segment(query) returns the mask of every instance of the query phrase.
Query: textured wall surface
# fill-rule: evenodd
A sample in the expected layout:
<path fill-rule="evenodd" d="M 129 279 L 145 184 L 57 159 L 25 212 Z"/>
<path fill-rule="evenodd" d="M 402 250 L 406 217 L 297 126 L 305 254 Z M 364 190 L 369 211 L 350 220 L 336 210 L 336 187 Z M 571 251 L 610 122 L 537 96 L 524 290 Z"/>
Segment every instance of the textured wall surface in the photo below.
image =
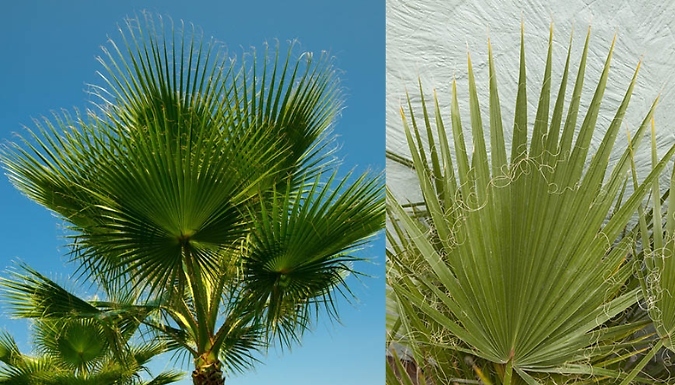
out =
<path fill-rule="evenodd" d="M 656 116 L 658 146 L 663 147 L 675 142 L 675 2 L 650 0 L 640 2 L 603 0 L 574 0 L 547 2 L 538 0 L 509 2 L 501 0 L 472 1 L 422 0 L 387 0 L 387 46 L 386 50 L 387 120 L 387 150 L 402 155 L 408 154 L 399 109 L 406 101 L 406 89 L 410 94 L 414 106 L 419 108 L 418 78 L 421 82 L 426 96 L 436 90 L 444 115 L 449 121 L 450 81 L 457 78 L 460 107 L 468 110 L 467 96 L 467 52 L 471 53 L 482 110 L 487 109 L 487 39 L 491 39 L 497 71 L 505 134 L 510 136 L 517 83 L 521 19 L 524 26 L 528 77 L 529 116 L 533 116 L 543 75 L 550 23 L 554 25 L 553 75 L 552 86 L 556 93 L 571 37 L 573 46 L 571 74 L 575 74 L 586 34 L 590 25 L 591 37 L 581 115 L 585 110 L 584 103 L 589 102 L 613 37 L 617 38 L 605 100 L 598 125 L 607 127 L 638 63 L 642 59 L 638 81 L 624 122 L 625 130 L 634 131 L 647 112 L 652 101 L 660 95 Z M 387 160 L 387 183 L 401 201 L 419 200 L 416 177 L 407 168 Z M 647 165 L 649 157 L 643 150 L 637 164 Z M 617 147 L 625 147 L 626 135 L 617 139 Z M 467 121 L 468 114 L 464 113 L 463 120 Z"/>

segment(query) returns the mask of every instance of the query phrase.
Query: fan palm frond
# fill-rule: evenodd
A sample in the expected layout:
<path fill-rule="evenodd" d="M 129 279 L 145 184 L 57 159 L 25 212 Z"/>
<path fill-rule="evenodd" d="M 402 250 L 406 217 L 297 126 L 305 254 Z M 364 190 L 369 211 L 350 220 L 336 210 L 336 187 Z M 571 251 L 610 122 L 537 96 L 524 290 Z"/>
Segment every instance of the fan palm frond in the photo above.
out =
<path fill-rule="evenodd" d="M 389 283 L 393 290 L 404 335 L 432 349 L 454 349 L 493 363 L 502 383 L 513 384 L 524 381 L 530 384 L 557 374 L 622 377 L 620 372 L 591 365 L 593 355 L 604 354 L 598 346 L 624 332 L 620 326 L 602 329 L 602 325 L 637 302 L 641 291 L 624 287 L 632 272 L 631 255 L 633 239 L 623 232 L 675 151 L 675 146 L 655 162 L 648 176 L 621 199 L 631 169 L 632 149 L 637 148 L 648 128 L 655 104 L 651 108 L 614 165 L 609 161 L 635 85 L 637 69 L 596 152 L 589 157 L 591 136 L 599 130 L 597 121 L 608 80 L 613 42 L 585 116 L 578 116 L 590 35 L 586 39 L 570 102 L 566 103 L 570 61 L 569 50 L 557 97 L 551 98 L 552 28 L 545 70 L 535 118 L 529 121 L 524 41 L 521 31 L 520 74 L 509 156 L 500 107 L 492 48 L 488 45 L 489 85 L 489 149 L 484 137 L 486 133 L 470 57 L 468 63 L 470 128 L 465 129 L 460 114 L 457 87 L 453 80 L 449 129 L 435 95 L 432 110 L 423 101 L 420 122 L 415 118 L 419 111 L 400 112 L 424 200 L 421 214 L 406 209 L 389 193 L 386 201 L 391 219 Z"/>

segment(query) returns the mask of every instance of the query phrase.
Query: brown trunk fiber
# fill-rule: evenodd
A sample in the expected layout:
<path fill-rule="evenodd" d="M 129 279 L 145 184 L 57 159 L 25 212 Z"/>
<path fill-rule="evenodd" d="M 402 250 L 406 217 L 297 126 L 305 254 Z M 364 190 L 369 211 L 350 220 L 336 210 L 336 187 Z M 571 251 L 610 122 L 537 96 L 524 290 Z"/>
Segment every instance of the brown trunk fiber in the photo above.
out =
<path fill-rule="evenodd" d="M 210 365 L 205 366 L 195 369 L 192 373 L 193 385 L 224 385 L 225 383 L 222 370 L 220 368 L 220 363 L 217 362 Z"/>

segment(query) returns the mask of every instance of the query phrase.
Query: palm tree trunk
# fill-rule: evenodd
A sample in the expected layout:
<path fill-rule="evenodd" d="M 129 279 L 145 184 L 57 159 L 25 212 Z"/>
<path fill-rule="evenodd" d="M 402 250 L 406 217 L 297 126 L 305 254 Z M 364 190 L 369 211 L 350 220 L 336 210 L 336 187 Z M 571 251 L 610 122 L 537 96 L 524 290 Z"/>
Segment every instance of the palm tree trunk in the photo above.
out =
<path fill-rule="evenodd" d="M 225 382 L 221 368 L 221 363 L 218 361 L 201 365 L 192 372 L 193 385 L 224 385 Z"/>

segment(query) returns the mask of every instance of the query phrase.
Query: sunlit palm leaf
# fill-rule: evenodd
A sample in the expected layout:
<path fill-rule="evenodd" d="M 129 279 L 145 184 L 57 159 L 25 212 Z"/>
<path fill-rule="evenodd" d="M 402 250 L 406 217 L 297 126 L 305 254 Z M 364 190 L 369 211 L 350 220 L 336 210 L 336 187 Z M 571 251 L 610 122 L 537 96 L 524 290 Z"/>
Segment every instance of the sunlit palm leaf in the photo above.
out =
<path fill-rule="evenodd" d="M 158 310 L 158 306 L 151 303 L 140 305 L 131 303 L 100 301 L 87 301 L 68 291 L 61 286 L 28 266 L 22 265 L 18 271 L 13 272 L 11 278 L 0 278 L 0 283 L 6 304 L 12 309 L 13 314 L 20 317 L 50 320 L 88 319 L 97 320 L 111 328 L 110 333 L 119 333 L 124 340 L 128 340 L 148 315 Z"/>
<path fill-rule="evenodd" d="M 42 358 L 38 359 L 24 356 L 21 362 L 10 365 L 6 365 L 0 364 L 0 384 L 15 385 L 31 385 L 35 384 L 34 379 L 36 375 L 47 374 L 53 367 L 52 360 L 48 358 Z"/>
<path fill-rule="evenodd" d="M 36 322 L 34 340 L 38 348 L 38 352 L 47 356 L 61 356 L 61 363 L 74 373 L 89 373 L 95 371 L 99 360 L 111 351 L 105 331 L 102 327 L 92 320 L 45 321 Z"/>
<path fill-rule="evenodd" d="M 30 385 L 32 377 L 37 373 L 44 371 L 48 371 L 52 364 L 51 360 L 48 358 L 37 359 L 32 357 L 27 357 L 20 352 L 18 346 L 13 338 L 7 332 L 0 332 L 0 384 Z"/>
<path fill-rule="evenodd" d="M 244 261 L 245 293 L 251 296 L 250 301 L 266 307 L 268 325 L 277 327 L 284 325 L 283 318 L 287 319 L 291 331 L 296 327 L 306 328 L 308 319 L 307 309 L 323 304 L 329 314 L 334 312 L 334 290 L 343 284 L 346 275 L 353 272 L 352 263 L 358 259 L 351 253 L 384 225 L 384 201 L 381 195 L 382 181 L 378 179 L 369 179 L 363 176 L 350 184 L 349 175 L 340 181 L 334 173 L 326 183 L 317 178 L 303 190 L 295 190 L 290 184 L 263 204 L 250 236 Z"/>
<path fill-rule="evenodd" d="M 142 382 L 138 385 L 164 385 L 180 381 L 183 377 L 182 373 L 174 371 L 167 371 L 161 373 L 156 376 L 151 380 L 146 382 Z"/>
<path fill-rule="evenodd" d="M 150 358 L 165 351 L 165 347 L 155 344 L 150 344 L 133 347 L 129 356 L 122 360 L 112 355 L 112 351 L 105 347 L 105 337 L 96 323 L 74 320 L 40 322 L 34 326 L 37 332 L 36 345 L 39 356 L 34 357 L 21 354 L 12 338 L 5 334 L 0 342 L 0 384 L 52 385 L 71 384 L 109 384 L 132 385 L 143 383 L 167 384 L 180 380 L 182 374 L 172 371 L 165 372 L 147 382 L 142 382 L 141 371 L 148 371 L 145 366 Z M 4 353 L 7 348 L 12 351 L 11 357 Z"/>

